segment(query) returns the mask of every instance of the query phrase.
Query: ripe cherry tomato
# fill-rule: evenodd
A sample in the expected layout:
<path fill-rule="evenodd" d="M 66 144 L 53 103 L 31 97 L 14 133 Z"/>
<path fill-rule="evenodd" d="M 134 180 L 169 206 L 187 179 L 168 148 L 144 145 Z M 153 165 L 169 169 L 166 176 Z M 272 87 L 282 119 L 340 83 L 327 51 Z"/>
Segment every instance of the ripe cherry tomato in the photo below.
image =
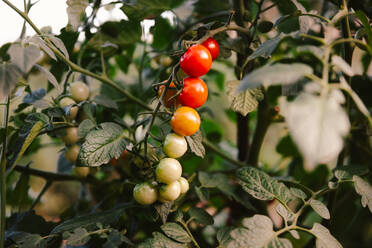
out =
<path fill-rule="evenodd" d="M 207 73 L 211 67 L 212 63 L 212 57 L 208 49 L 200 44 L 197 44 L 192 46 L 181 56 L 180 61 L 180 66 L 184 72 L 190 76 L 195 77 L 199 77 Z"/>
<path fill-rule="evenodd" d="M 76 104 L 76 102 L 72 99 L 68 97 L 65 97 L 61 99 L 59 103 L 62 108 L 72 105 Z M 68 118 L 70 121 L 75 119 L 78 113 L 79 108 L 76 106 L 74 106 L 70 108 Z"/>
<path fill-rule="evenodd" d="M 181 192 L 181 189 L 180 185 L 178 181 L 175 181 L 171 183 L 166 185 L 161 186 L 159 191 L 159 195 L 160 199 L 167 201 L 172 201 L 176 200 L 179 196 Z"/>
<path fill-rule="evenodd" d="M 178 181 L 180 185 L 181 190 L 181 194 L 182 194 L 186 193 L 189 189 L 189 184 L 188 180 L 183 177 L 180 177 L 178 180 Z"/>
<path fill-rule="evenodd" d="M 174 132 L 182 136 L 189 136 L 193 134 L 198 131 L 201 122 L 200 117 L 196 110 L 192 108 L 188 107 L 184 106 L 186 107 L 181 107 L 176 110 L 171 119 L 171 126 Z"/>
<path fill-rule="evenodd" d="M 179 96 L 174 97 L 172 97 L 176 95 L 177 91 L 173 82 L 171 82 L 164 96 L 163 101 L 164 105 L 169 108 L 173 107 L 177 107 L 181 104 L 179 100 Z M 165 85 L 161 85 L 159 88 L 158 93 L 158 97 L 160 98 L 165 88 Z"/>
<path fill-rule="evenodd" d="M 144 182 L 144 183 L 136 185 L 133 191 L 133 196 L 136 201 L 140 204 L 145 205 L 149 205 L 153 203 L 157 200 L 157 191 L 154 186 L 147 182 Z"/>
<path fill-rule="evenodd" d="M 89 88 L 85 83 L 78 81 L 73 83 L 70 86 L 70 91 L 73 99 L 77 102 L 79 102 L 87 100 L 89 97 L 90 92 Z"/>
<path fill-rule="evenodd" d="M 119 161 L 125 158 L 128 152 L 126 151 L 128 150 L 124 150 L 119 158 L 117 159 L 114 158 L 110 161 L 111 165 L 116 166 L 119 164 Z"/>
<path fill-rule="evenodd" d="M 214 60 L 218 57 L 220 49 L 218 44 L 216 40 L 214 38 L 210 37 L 205 41 L 201 44 L 204 46 L 208 49 L 211 54 L 212 58 L 212 60 Z"/>
<path fill-rule="evenodd" d="M 204 81 L 199 78 L 189 77 L 188 77 L 184 79 L 183 83 L 183 87 L 181 92 L 179 96 L 179 99 L 182 104 L 182 105 L 187 106 L 193 108 L 198 108 L 203 105 L 206 101 L 208 97 L 208 90 L 207 86 Z"/>
<path fill-rule="evenodd" d="M 169 184 L 177 180 L 181 177 L 182 171 L 182 167 L 180 163 L 175 159 L 171 158 L 165 158 L 161 160 L 160 161 L 156 168 L 155 174 L 158 181 L 164 183 Z"/>
<path fill-rule="evenodd" d="M 171 158 L 178 158 L 182 156 L 187 150 L 187 143 L 184 137 L 174 133 L 171 133 L 166 136 L 163 147 L 163 150 L 166 155 Z"/>
<path fill-rule="evenodd" d="M 80 146 L 75 144 L 75 145 L 72 146 L 68 148 L 66 152 L 65 153 L 65 158 L 70 162 L 74 164 L 75 164 L 76 161 L 78 157 L 78 155 L 80 151 Z"/>
<path fill-rule="evenodd" d="M 77 143 L 79 141 L 78 132 L 78 128 L 76 127 L 70 127 L 65 129 L 65 134 L 62 138 L 62 141 L 67 145 L 71 145 Z"/>

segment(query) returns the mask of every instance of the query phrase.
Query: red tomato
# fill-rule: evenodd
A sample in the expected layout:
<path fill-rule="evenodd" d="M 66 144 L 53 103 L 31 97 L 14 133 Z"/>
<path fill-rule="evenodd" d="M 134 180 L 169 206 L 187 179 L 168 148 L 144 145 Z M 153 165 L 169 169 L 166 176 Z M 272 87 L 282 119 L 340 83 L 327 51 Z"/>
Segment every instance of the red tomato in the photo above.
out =
<path fill-rule="evenodd" d="M 214 60 L 218 57 L 220 49 L 218 44 L 216 40 L 214 38 L 210 37 L 205 41 L 201 44 L 204 46 L 208 49 L 211 54 L 212 58 L 212 60 Z"/>
<path fill-rule="evenodd" d="M 184 79 L 183 83 L 183 87 L 182 91 L 179 96 L 179 99 L 182 104 L 182 105 L 194 108 L 198 108 L 203 105 L 206 101 L 208 96 L 208 90 L 207 86 L 204 81 L 199 78 L 189 77 L 188 77 Z"/>
<path fill-rule="evenodd" d="M 198 77 L 203 75 L 207 73 L 211 67 L 212 61 L 212 57 L 209 51 L 206 47 L 202 45 L 197 44 L 192 46 L 181 56 L 180 61 L 180 66 L 185 73 L 190 76 L 194 77 Z"/>
<path fill-rule="evenodd" d="M 196 110 L 192 108 L 188 107 L 184 106 L 186 107 L 181 107 L 176 110 L 173 115 L 171 119 L 171 126 L 174 132 L 182 136 L 189 136 L 193 134 L 198 131 L 201 122 L 200 117 Z"/>

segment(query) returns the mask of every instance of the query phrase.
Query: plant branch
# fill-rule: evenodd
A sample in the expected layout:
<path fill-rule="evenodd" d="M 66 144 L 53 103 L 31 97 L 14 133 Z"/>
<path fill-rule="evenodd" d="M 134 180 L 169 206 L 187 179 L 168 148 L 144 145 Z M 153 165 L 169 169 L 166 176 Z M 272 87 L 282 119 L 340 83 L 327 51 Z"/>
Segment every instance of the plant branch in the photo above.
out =
<path fill-rule="evenodd" d="M 44 194 L 49 188 L 52 184 L 52 181 L 48 180 L 48 182 L 47 180 L 44 186 L 40 192 L 37 197 L 33 202 L 29 209 L 30 210 L 31 210 L 38 204 L 41 199 L 41 198 Z"/>
<path fill-rule="evenodd" d="M 36 169 L 29 168 L 19 165 L 14 166 L 14 170 L 22 173 L 43 178 L 48 181 L 77 181 L 94 184 L 103 184 L 103 182 L 94 178 L 95 177 L 81 177 L 73 175 L 58 173 L 49 172 Z"/>
<path fill-rule="evenodd" d="M 6 157 L 7 147 L 7 130 L 8 128 L 9 114 L 10 99 L 9 95 L 6 99 L 6 106 L 3 113 L 4 115 L 3 120 L 3 124 L 4 134 L 2 142 L 1 159 L 1 197 L 0 202 L 1 200 L 0 212 L 1 220 L 0 227 L 1 225 L 0 236 L 0 248 L 4 248 L 5 238 L 6 215 L 6 166 L 7 161 Z"/>
<path fill-rule="evenodd" d="M 192 241 L 197 248 L 200 248 L 199 244 L 197 242 L 189 229 L 187 223 L 186 223 L 182 220 L 181 219 L 180 223 L 184 228 L 189 235 Z"/>

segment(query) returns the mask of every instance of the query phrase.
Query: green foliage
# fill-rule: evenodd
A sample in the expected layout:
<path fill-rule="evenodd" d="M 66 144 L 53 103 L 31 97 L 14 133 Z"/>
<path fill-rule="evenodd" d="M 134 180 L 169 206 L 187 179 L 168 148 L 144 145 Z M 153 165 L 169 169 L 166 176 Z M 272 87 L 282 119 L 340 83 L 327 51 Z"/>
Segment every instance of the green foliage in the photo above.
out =
<path fill-rule="evenodd" d="M 370 247 L 369 222 L 372 206 L 372 193 L 370 165 L 372 151 L 371 82 L 370 75 L 372 31 L 366 1 L 348 1 L 346 7 L 335 1 L 324 5 L 327 15 L 311 1 L 283 0 L 262 1 L 186 0 L 155 0 L 103 1 L 68 0 L 67 11 L 68 23 L 56 37 L 47 26 L 40 31 L 31 25 L 25 28 L 35 28 L 36 35 L 3 45 L 0 49 L 0 99 L 10 101 L 2 104 L 6 111 L 0 131 L 2 162 L 1 182 L 7 184 L 1 194 L 2 210 L 11 206 L 11 217 L 1 216 L 1 224 L 6 223 L 6 234 L 0 233 L 6 247 L 58 247 L 62 245 L 111 248 L 116 247 L 186 248 L 197 247 L 239 248 L 244 247 L 345 247 L 357 244 L 360 248 Z M 189 152 L 178 159 L 182 166 L 182 175 L 189 182 L 189 190 L 170 203 L 160 199 L 150 205 L 138 205 L 133 198 L 133 187 L 147 181 L 157 190 L 165 185 L 157 181 L 154 171 L 158 162 L 166 156 L 163 151 L 164 137 L 173 130 L 169 124 L 176 107 L 167 108 L 157 94 L 160 85 L 175 84 L 179 95 L 186 75 L 180 68 L 179 58 L 189 46 L 205 41 L 209 37 L 215 38 L 220 46 L 219 56 L 203 79 L 208 84 L 208 103 L 197 110 L 201 118 L 200 130 L 186 138 Z M 44 210 L 44 198 L 56 191 L 70 192 L 64 181 L 77 181 L 82 185 L 79 197 L 70 199 L 70 206 L 59 206 L 66 211 L 55 216 Z M 57 173 L 29 167 L 33 159 L 30 155 L 45 146 L 62 146 L 61 137 L 67 144 L 60 151 Z M 91 90 L 88 98 L 66 107 L 60 107 L 60 99 L 72 96 L 70 84 L 78 80 L 86 83 Z M 101 22 L 97 13 L 119 7 L 127 18 Z M 47 181 L 41 192 L 29 194 L 34 175 Z M 36 73 L 41 73 L 50 83 L 45 89 L 33 84 Z M 77 137 L 72 145 L 65 140 L 66 128 L 77 128 Z M 80 149 L 77 160 L 68 154 L 73 148 Z M 43 218 L 32 211 L 21 212 L 37 206 Z M 43 217 L 59 220 L 55 223 L 44 221 Z M 77 109 L 75 119 L 69 116 Z M 29 14 L 20 10 L 24 19 Z M 79 169 L 88 169 L 86 173 L 79 173 Z M 45 144 L 44 134 L 50 136 Z M 148 33 L 148 23 L 152 23 Z"/>

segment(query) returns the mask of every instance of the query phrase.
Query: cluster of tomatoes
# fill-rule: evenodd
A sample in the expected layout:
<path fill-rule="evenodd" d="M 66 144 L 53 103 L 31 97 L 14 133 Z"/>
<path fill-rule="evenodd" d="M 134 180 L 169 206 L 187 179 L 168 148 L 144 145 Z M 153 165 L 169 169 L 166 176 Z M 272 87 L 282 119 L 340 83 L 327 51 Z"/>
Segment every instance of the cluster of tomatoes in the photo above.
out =
<path fill-rule="evenodd" d="M 209 38 L 204 43 L 192 45 L 181 57 L 180 62 L 180 67 L 188 76 L 183 81 L 182 91 L 177 96 L 177 90 L 173 82 L 170 83 L 168 88 L 163 97 L 163 102 L 166 107 L 175 107 L 176 109 L 171 119 L 170 124 L 174 133 L 167 134 L 164 143 L 163 150 L 167 157 L 160 160 L 155 171 L 157 182 L 146 182 L 136 185 L 133 192 L 134 199 L 139 203 L 145 205 L 151 204 L 158 200 L 163 203 L 176 200 L 182 194 L 186 193 L 189 188 L 189 183 L 185 178 L 181 177 L 182 173 L 182 166 L 176 158 L 181 157 L 187 150 L 187 143 L 184 136 L 190 136 L 197 132 L 201 123 L 200 117 L 198 113 L 195 109 L 201 107 L 206 101 L 208 97 L 208 89 L 206 83 L 199 77 L 205 74 L 210 70 L 213 60 L 217 58 L 219 54 L 219 46 L 215 39 Z M 162 96 L 165 89 L 165 84 L 159 87 L 158 95 Z"/>
<path fill-rule="evenodd" d="M 81 122 L 84 119 L 83 112 L 79 110 L 77 103 L 88 100 L 90 93 L 90 89 L 85 83 L 78 81 L 70 84 L 70 95 L 62 98 L 59 102 L 60 107 L 68 109 L 66 116 L 67 121 L 73 125 L 70 127 L 68 127 L 63 130 L 64 134 L 61 138 L 66 146 L 65 155 L 64 153 L 66 159 L 73 164 L 75 164 L 77 160 L 80 149 L 78 132 L 78 128 L 73 124 L 78 118 Z M 74 171 L 76 175 L 85 177 L 89 172 L 89 167 L 75 167 Z"/>

